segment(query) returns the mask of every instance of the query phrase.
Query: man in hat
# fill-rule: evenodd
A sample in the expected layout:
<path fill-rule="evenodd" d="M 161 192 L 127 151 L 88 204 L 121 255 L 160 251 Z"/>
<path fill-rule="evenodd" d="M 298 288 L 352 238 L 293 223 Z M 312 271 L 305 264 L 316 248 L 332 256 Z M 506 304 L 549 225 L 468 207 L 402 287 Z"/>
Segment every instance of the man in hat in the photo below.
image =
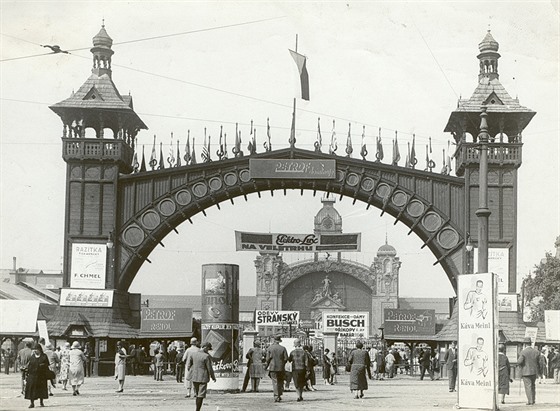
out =
<path fill-rule="evenodd" d="M 535 405 L 536 389 L 535 383 L 538 373 L 539 375 L 539 360 L 540 354 L 538 350 L 532 347 L 530 338 L 526 338 L 524 343 L 528 344 L 527 347 L 522 350 L 520 354 L 517 362 L 520 367 L 522 379 L 524 383 L 527 400 L 527 405 Z"/>
<path fill-rule="evenodd" d="M 288 360 L 288 354 L 286 348 L 279 344 L 282 340 L 280 336 L 276 336 L 273 343 L 267 351 L 266 362 L 266 366 L 272 381 L 274 400 L 276 402 L 280 402 L 283 391 L 285 365 Z"/>
<path fill-rule="evenodd" d="M 192 337 L 190 341 L 190 347 L 186 349 L 183 355 L 183 362 L 188 365 L 189 358 L 196 352 L 200 351 L 200 343 L 196 337 Z M 191 395 L 192 387 L 192 383 L 188 373 L 185 374 L 184 384 L 187 391 L 185 398 L 189 398 Z"/>
<path fill-rule="evenodd" d="M 212 379 L 215 383 L 216 381 L 213 370 L 211 357 L 208 353 L 212 348 L 211 342 L 205 342 L 200 350 L 194 352 L 188 357 L 187 364 L 187 377 L 192 383 L 194 387 L 194 395 L 196 402 L 196 411 L 200 411 L 207 392 L 207 383 Z"/>
<path fill-rule="evenodd" d="M 292 370 L 294 383 L 298 397 L 297 398 L 297 402 L 303 401 L 302 395 L 303 389 L 306 383 L 305 375 L 308 367 L 308 357 L 306 353 L 301 346 L 301 342 L 298 338 L 293 341 L 294 349 L 289 356 L 289 360 L 292 364 Z"/>
<path fill-rule="evenodd" d="M 27 371 L 30 358 L 33 352 L 32 348 L 33 344 L 33 340 L 30 340 L 25 342 L 25 347 L 20 350 L 17 357 L 18 362 L 21 373 L 21 385 L 22 389 L 21 393 L 24 394 L 26 378 L 27 376 Z"/>

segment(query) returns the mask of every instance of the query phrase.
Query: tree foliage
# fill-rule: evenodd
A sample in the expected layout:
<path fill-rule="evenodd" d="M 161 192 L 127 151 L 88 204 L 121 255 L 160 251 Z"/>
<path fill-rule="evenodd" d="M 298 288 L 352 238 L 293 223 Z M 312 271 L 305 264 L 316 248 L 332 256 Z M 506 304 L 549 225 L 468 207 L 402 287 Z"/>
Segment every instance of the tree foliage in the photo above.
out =
<path fill-rule="evenodd" d="M 544 321 L 544 310 L 560 310 L 560 258 L 555 257 L 550 253 L 546 253 L 546 257 L 536 266 L 533 274 L 526 278 L 523 282 L 524 291 L 526 300 L 531 309 L 531 321 Z"/>

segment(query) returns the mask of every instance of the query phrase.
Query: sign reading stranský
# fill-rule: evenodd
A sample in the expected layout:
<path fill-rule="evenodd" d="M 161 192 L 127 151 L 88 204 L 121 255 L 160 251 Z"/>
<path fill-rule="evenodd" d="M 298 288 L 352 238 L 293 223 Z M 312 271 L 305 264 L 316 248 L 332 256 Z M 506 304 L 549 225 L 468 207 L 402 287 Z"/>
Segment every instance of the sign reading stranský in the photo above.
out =
<path fill-rule="evenodd" d="M 291 252 L 315 252 L 360 251 L 361 247 L 361 233 L 343 234 L 297 234 L 275 233 L 255 233 L 235 231 L 236 243 L 236 251 L 252 251 L 265 252 L 269 251 L 274 252 L 278 251 Z"/>
<path fill-rule="evenodd" d="M 311 160 L 289 159 L 250 159 L 249 164 L 250 178 L 285 179 L 334 179 L 336 175 L 336 160 Z"/>
<path fill-rule="evenodd" d="M 435 310 L 394 309 L 390 308 L 384 308 L 384 333 L 387 335 L 435 335 Z"/>
<path fill-rule="evenodd" d="M 300 312 L 298 311 L 283 311 L 261 310 L 255 310 L 255 322 L 256 326 L 281 326 L 291 324 L 298 324 Z"/>

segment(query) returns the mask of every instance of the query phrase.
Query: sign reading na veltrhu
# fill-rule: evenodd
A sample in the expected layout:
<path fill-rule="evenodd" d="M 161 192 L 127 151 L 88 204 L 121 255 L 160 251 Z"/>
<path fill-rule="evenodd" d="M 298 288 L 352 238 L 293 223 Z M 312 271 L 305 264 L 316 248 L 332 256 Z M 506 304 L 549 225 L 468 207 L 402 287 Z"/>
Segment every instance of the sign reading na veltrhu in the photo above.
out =
<path fill-rule="evenodd" d="M 302 234 L 274 233 L 256 233 L 235 231 L 236 243 L 236 251 L 281 252 L 324 252 L 361 251 L 361 233 L 317 234 L 312 233 Z"/>
<path fill-rule="evenodd" d="M 107 253 L 107 248 L 106 244 L 94 243 L 74 243 L 72 246 L 71 267 L 70 286 L 72 288 L 105 289 Z"/>

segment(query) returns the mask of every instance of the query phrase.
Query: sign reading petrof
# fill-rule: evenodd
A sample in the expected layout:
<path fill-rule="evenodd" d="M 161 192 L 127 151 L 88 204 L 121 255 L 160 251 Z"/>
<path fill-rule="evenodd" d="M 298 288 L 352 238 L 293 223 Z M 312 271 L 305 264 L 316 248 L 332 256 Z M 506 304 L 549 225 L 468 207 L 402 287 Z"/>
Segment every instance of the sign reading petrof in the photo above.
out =
<path fill-rule="evenodd" d="M 263 178 L 313 179 L 334 179 L 336 175 L 336 164 L 335 160 L 309 160 L 287 159 L 249 159 L 250 178 Z"/>
<path fill-rule="evenodd" d="M 384 331 L 385 335 L 435 335 L 435 310 L 389 309 L 391 308 L 384 308 Z"/>
<path fill-rule="evenodd" d="M 192 308 L 150 308 L 142 307 L 141 330 L 142 332 L 148 334 L 161 334 L 163 335 L 171 333 L 192 333 Z"/>

